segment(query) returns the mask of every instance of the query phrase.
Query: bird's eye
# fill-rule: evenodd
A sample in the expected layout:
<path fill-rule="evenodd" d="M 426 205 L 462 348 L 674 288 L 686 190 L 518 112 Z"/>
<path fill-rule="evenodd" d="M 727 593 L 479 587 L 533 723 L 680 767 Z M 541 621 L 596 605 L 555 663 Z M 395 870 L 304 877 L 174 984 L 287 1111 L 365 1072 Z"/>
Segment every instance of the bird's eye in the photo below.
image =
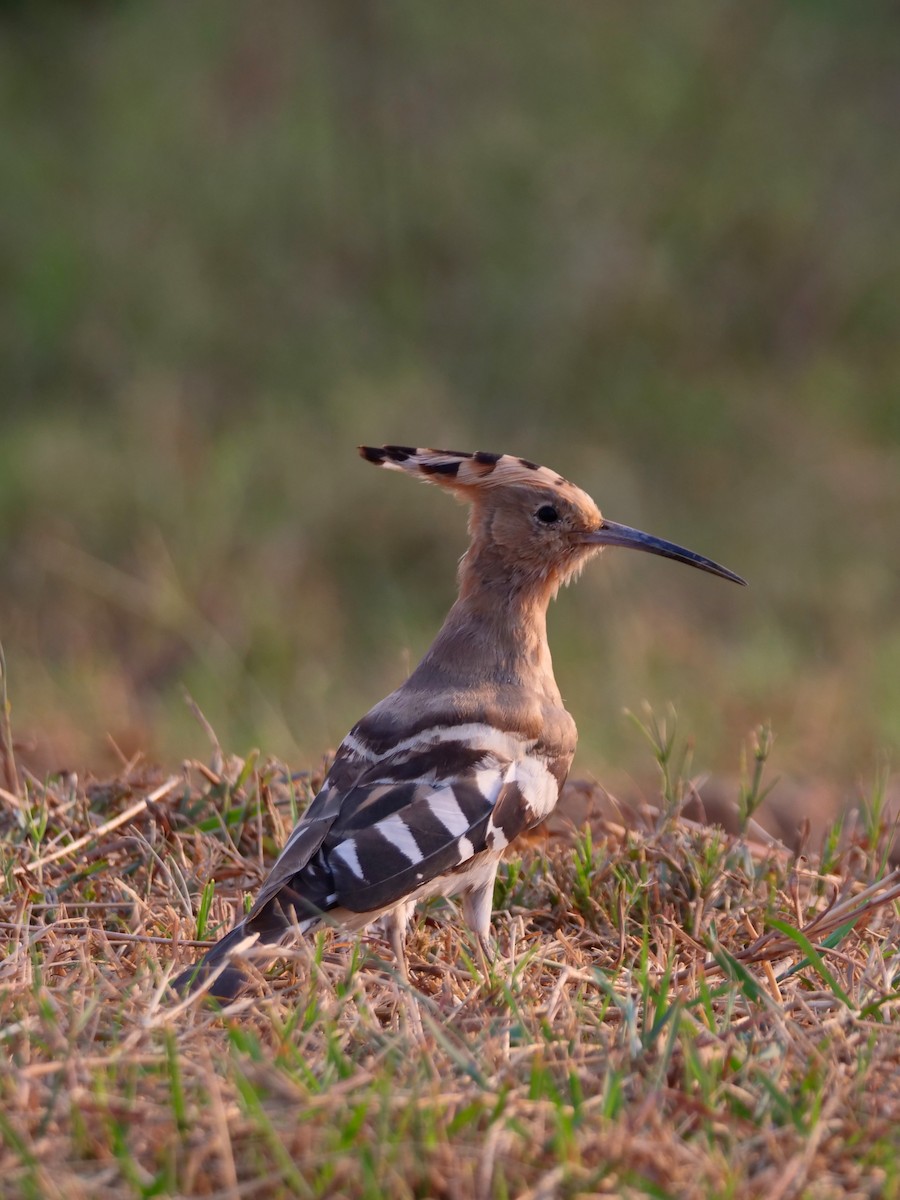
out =
<path fill-rule="evenodd" d="M 548 504 L 540 506 L 535 514 L 537 518 L 541 523 L 549 525 L 556 523 L 559 519 L 559 514 L 557 510 L 554 506 Z"/>

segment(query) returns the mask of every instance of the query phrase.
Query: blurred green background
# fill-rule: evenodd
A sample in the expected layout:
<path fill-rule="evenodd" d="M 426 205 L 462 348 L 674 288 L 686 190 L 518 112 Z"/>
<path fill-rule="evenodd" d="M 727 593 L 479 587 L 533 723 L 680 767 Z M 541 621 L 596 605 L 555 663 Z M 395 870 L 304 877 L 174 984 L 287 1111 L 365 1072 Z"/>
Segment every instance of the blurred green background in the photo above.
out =
<path fill-rule="evenodd" d="M 704 766 L 732 770 L 747 731 L 771 717 L 777 770 L 851 780 L 900 743 L 900 180 L 898 157 L 900 11 L 894 3 L 511 2 L 123 3 L 5 3 L 0 10 L 0 570 L 0 635 L 7 655 L 15 731 L 39 765 L 106 768 L 115 761 L 110 741 L 160 760 L 208 752 L 180 692 L 186 685 L 230 751 L 259 747 L 306 767 L 404 675 L 429 643 L 453 596 L 455 563 L 465 544 L 464 514 L 442 494 L 362 464 L 355 444 L 393 442 L 511 451 L 552 465 L 591 492 L 609 516 L 693 547 L 749 577 L 746 592 L 660 559 L 608 552 L 550 614 L 557 678 L 582 732 L 577 772 L 643 769 L 649 753 L 621 710 L 674 702 Z"/>

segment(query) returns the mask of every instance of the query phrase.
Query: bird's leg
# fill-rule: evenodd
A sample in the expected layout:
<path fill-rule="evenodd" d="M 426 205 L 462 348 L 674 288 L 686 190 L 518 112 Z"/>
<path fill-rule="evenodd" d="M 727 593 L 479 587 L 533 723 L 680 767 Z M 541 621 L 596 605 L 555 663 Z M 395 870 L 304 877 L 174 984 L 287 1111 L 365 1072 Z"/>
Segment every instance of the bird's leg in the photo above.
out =
<path fill-rule="evenodd" d="M 494 950 L 490 940 L 489 936 L 480 932 L 476 932 L 476 944 L 479 954 L 480 965 L 485 981 L 490 981 L 492 977 L 495 960 Z"/>
<path fill-rule="evenodd" d="M 405 942 L 408 923 L 416 902 L 409 900 L 400 902 L 385 918 L 389 938 L 397 963 L 400 974 L 405 984 L 410 985 L 410 980 Z M 405 1012 L 408 1027 L 413 1038 L 419 1045 L 425 1045 L 425 1036 L 420 1013 L 418 1007 L 418 998 L 411 988 L 407 985 L 401 996 L 402 1005 L 401 1012 Z"/>
<path fill-rule="evenodd" d="M 493 975 L 494 953 L 490 937 L 490 925 L 495 877 L 499 859 L 488 877 L 462 896 L 463 917 L 475 934 L 480 967 L 486 983 L 490 981 Z"/>
<path fill-rule="evenodd" d="M 389 940 L 395 957 L 400 975 L 404 982 L 408 985 L 410 981 L 407 956 L 405 946 L 405 939 L 410 916 L 414 908 L 414 902 L 406 900 L 398 904 L 385 918 Z"/>

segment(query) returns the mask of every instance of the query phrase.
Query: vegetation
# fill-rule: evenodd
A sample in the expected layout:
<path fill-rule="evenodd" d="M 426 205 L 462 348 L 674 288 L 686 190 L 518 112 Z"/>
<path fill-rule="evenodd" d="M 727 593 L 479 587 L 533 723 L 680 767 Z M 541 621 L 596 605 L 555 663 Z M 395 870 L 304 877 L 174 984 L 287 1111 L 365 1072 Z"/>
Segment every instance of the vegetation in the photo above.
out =
<path fill-rule="evenodd" d="M 656 808 L 628 828 L 600 815 L 578 831 L 561 820 L 503 869 L 497 887 L 497 957 L 485 979 L 457 915 L 444 903 L 429 908 L 410 937 L 411 983 L 399 978 L 386 943 L 328 932 L 283 950 L 280 966 L 221 1015 L 196 1001 L 175 1003 L 165 981 L 233 918 L 285 836 L 316 780 L 290 780 L 282 765 L 253 758 L 208 766 L 194 761 L 166 779 L 129 764 L 115 780 L 85 788 L 71 777 L 25 782 L 17 796 L 4 792 L 3 867 L 9 887 L 0 914 L 6 952 L 0 972 L 0 1036 L 10 1068 L 0 1075 L 0 1167 L 7 1197 L 225 1196 L 566 1197 L 894 1197 L 900 1195 L 896 1129 L 900 1114 L 897 941 L 900 924 L 900 872 L 885 869 L 886 830 L 875 816 L 868 836 L 832 849 L 825 865 L 681 819 L 669 798 L 689 782 L 671 769 Z M 670 747 L 657 741 L 657 758 L 671 762 Z"/>

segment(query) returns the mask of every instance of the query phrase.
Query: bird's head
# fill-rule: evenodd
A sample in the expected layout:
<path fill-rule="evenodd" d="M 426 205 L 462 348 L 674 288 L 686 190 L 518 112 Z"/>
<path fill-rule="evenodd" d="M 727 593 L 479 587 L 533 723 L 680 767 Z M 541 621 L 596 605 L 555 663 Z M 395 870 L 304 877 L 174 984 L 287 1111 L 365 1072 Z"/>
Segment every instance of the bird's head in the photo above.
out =
<path fill-rule="evenodd" d="M 485 452 L 470 453 L 389 445 L 358 448 L 364 459 L 390 469 L 401 470 L 445 488 L 472 506 L 469 524 L 472 543 L 464 561 L 463 584 L 476 565 L 482 576 L 500 576 L 511 585 L 532 586 L 552 593 L 577 575 L 587 560 L 609 544 L 665 556 L 744 585 L 745 580 L 715 562 L 682 547 L 605 518 L 589 495 L 555 472 L 521 457 Z"/>

